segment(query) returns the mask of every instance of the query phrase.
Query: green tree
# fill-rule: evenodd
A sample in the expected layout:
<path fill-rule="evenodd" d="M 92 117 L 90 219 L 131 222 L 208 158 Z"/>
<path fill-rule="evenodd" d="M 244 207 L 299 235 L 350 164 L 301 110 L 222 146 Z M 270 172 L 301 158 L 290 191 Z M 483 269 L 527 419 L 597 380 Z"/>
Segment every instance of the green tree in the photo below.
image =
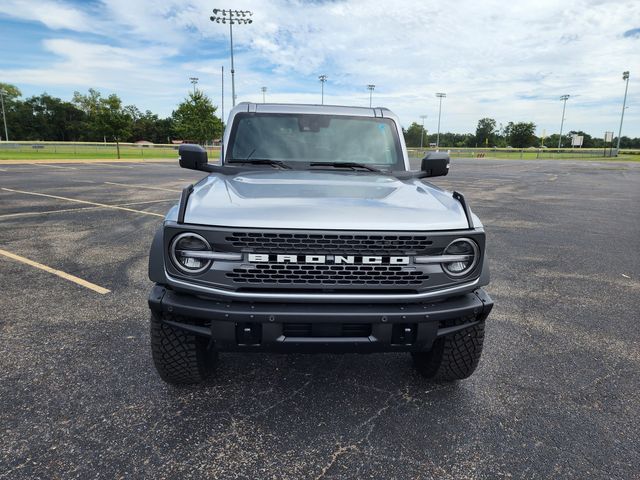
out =
<path fill-rule="evenodd" d="M 112 138 L 116 143 L 117 157 L 120 158 L 119 143 L 130 135 L 133 122 L 130 109 L 123 107 L 121 99 L 115 94 L 111 94 L 108 98 L 99 98 L 99 106 L 96 117 L 96 125 L 108 138 Z"/>
<path fill-rule="evenodd" d="M 207 96 L 202 92 L 198 90 L 189 94 L 189 97 L 184 100 L 172 114 L 174 132 L 180 138 L 184 140 L 194 141 L 200 144 L 204 144 L 215 139 L 220 137 L 222 132 L 222 122 L 215 114 L 217 108 Z"/>
<path fill-rule="evenodd" d="M 517 123 L 509 122 L 505 128 L 505 132 L 509 146 L 516 148 L 525 148 L 530 146 L 534 146 L 537 142 L 537 138 L 535 135 L 536 124 L 532 122 L 519 122 Z"/>
<path fill-rule="evenodd" d="M 403 129 L 404 136 L 406 145 L 411 148 L 416 148 L 420 147 L 421 141 L 421 135 L 423 135 L 422 125 L 415 122 L 413 122 L 407 130 Z M 423 146 L 428 146 L 427 135 L 426 129 L 422 138 Z"/>
<path fill-rule="evenodd" d="M 483 118 L 478 121 L 475 138 L 476 144 L 480 147 L 487 147 L 495 145 L 495 139 L 496 121 L 491 118 Z"/>

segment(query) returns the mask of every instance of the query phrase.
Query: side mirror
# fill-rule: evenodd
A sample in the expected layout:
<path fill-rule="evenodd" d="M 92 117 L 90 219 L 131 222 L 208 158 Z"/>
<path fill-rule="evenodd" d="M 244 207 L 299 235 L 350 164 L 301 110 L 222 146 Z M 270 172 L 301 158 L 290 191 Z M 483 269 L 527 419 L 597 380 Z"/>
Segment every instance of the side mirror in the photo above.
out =
<path fill-rule="evenodd" d="M 178 149 L 179 155 L 179 163 L 181 167 L 194 170 L 204 170 L 208 162 L 208 158 L 206 150 L 199 145 L 193 144 L 181 144 Z"/>
<path fill-rule="evenodd" d="M 448 153 L 438 152 L 430 152 L 422 159 L 421 166 L 421 170 L 426 173 L 426 177 L 446 176 L 449 172 L 450 157 Z"/>

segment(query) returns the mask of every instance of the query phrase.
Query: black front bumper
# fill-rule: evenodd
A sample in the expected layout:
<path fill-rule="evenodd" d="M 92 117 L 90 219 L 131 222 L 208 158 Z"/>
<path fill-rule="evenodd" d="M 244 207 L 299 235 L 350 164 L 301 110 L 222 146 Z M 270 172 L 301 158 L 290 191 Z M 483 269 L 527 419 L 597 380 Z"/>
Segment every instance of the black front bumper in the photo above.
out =
<path fill-rule="evenodd" d="M 434 303 L 380 304 L 268 303 L 228 302 L 178 293 L 156 284 L 149 297 L 149 306 L 168 325 L 211 338 L 215 349 L 219 351 L 330 352 L 422 351 L 430 349 L 436 338 L 465 329 L 484 321 L 493 307 L 493 302 L 483 289 Z"/>

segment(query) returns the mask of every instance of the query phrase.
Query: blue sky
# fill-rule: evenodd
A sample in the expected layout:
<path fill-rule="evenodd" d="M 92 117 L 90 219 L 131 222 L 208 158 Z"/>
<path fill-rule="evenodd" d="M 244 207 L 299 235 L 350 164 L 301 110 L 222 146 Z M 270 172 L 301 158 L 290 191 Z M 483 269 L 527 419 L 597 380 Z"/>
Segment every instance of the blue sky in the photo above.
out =
<path fill-rule="evenodd" d="M 168 116 L 190 88 L 189 76 L 199 77 L 199 87 L 220 104 L 220 66 L 225 66 L 225 108 L 230 106 L 229 48 L 228 27 L 208 21 L 213 7 L 252 10 L 254 23 L 234 28 L 237 101 L 262 101 L 261 86 L 267 86 L 267 101 L 317 103 L 320 99 L 319 73 L 328 75 L 325 91 L 325 103 L 368 106 L 367 84 L 375 84 L 374 103 L 394 110 L 406 127 L 426 113 L 425 127 L 432 132 L 436 130 L 438 107 L 435 92 L 447 92 L 442 111 L 442 131 L 473 132 L 479 118 L 492 117 L 504 125 L 509 121 L 534 121 L 538 126 L 538 134 L 558 132 L 562 107 L 558 96 L 569 93 L 564 130 L 583 130 L 600 137 L 606 129 L 617 132 L 624 89 L 622 71 L 632 71 L 623 134 L 640 137 L 640 1 L 563 0 L 522 0 L 517 2 L 460 0 L 455 2 L 398 0 L 391 2 L 253 0 L 216 3 L 206 0 L 112 0 L 90 1 L 52 0 L 1 0 L 0 5 L 0 81 L 17 85 L 26 97 L 44 91 L 69 100 L 75 90 L 85 91 L 92 86 L 104 93 L 118 93 L 125 102 Z"/>

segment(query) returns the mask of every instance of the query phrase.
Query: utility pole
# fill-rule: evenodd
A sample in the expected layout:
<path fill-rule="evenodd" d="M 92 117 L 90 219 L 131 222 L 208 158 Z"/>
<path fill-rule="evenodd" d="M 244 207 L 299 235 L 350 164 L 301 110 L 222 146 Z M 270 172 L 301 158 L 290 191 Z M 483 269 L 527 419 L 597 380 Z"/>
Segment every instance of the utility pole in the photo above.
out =
<path fill-rule="evenodd" d="M 193 84 L 194 96 L 196 92 L 196 86 L 198 82 L 199 78 L 197 77 L 189 77 L 190 82 Z"/>
<path fill-rule="evenodd" d="M 618 137 L 617 144 L 617 151 L 619 151 L 620 147 L 621 133 L 626 105 L 626 101 L 628 88 L 629 78 L 629 71 L 625 71 L 624 73 L 623 71 L 623 78 L 626 82 L 625 91 L 622 110 Z M 6 127 L 6 122 L 5 124 L 5 129 Z"/>
<path fill-rule="evenodd" d="M 563 125 L 565 118 L 566 103 L 570 96 L 569 94 L 565 94 L 560 97 L 560 100 L 564 101 L 563 105 L 563 109 L 561 123 L 559 139 L 558 145 L 558 149 L 562 149 L 562 139 Z"/>
<path fill-rule="evenodd" d="M 266 103 L 266 94 L 267 88 L 268 87 L 265 86 L 261 87 L 261 88 L 263 99 L 263 103 Z"/>
<path fill-rule="evenodd" d="M 236 96 L 235 91 L 235 75 L 233 49 L 233 30 L 232 28 L 234 24 L 250 24 L 253 22 L 251 18 L 244 18 L 246 17 L 250 17 L 254 14 L 246 9 L 245 11 L 239 10 L 222 10 L 217 8 L 213 10 L 213 16 L 210 16 L 210 21 L 224 24 L 229 23 L 230 37 L 231 70 L 232 84 L 232 105 L 235 107 Z"/>
<path fill-rule="evenodd" d="M 440 126 L 441 114 L 442 98 L 446 98 L 446 93 L 436 93 L 436 97 L 440 98 L 439 99 L 439 104 L 438 125 L 436 146 L 437 150 L 439 148 L 439 144 Z"/>
<path fill-rule="evenodd" d="M 374 84 L 370 84 L 366 86 L 370 92 L 370 101 L 369 106 L 371 109 L 372 105 L 372 95 L 374 88 L 375 90 L 375 86 Z"/>
<path fill-rule="evenodd" d="M 4 125 L 5 135 L 5 141 L 9 141 L 8 133 L 6 117 L 5 111 L 4 100 L 4 96 L 7 92 L 3 89 L 0 89 L 0 99 L 2 107 L 2 113 Z"/>
<path fill-rule="evenodd" d="M 421 151 L 423 149 L 423 145 L 424 127 L 424 121 L 427 117 L 427 115 L 420 115 L 420 117 L 422 120 L 421 136 L 420 147 Z"/>
<path fill-rule="evenodd" d="M 327 75 L 323 74 L 318 77 L 320 82 L 321 82 L 321 103 L 323 106 L 324 102 L 324 85 L 327 80 Z"/>

